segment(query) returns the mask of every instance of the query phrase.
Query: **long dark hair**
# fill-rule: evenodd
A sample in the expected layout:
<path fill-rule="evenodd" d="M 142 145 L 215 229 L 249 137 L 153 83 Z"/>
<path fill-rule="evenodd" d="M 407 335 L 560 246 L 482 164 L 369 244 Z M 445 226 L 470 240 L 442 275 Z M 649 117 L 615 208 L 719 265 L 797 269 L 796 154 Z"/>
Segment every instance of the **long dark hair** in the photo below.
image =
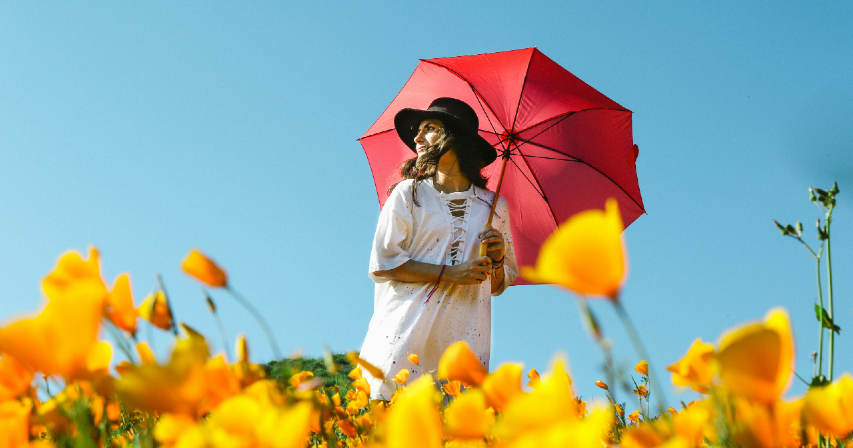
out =
<path fill-rule="evenodd" d="M 444 135 L 433 145 L 426 148 L 422 155 L 406 160 L 400 167 L 401 180 L 414 179 L 412 190 L 412 198 L 415 205 L 420 206 L 417 197 L 418 184 L 426 179 L 435 177 L 439 160 L 449 149 L 455 152 L 461 173 L 475 186 L 485 189 L 487 182 L 481 171 L 484 167 L 483 162 L 474 150 L 474 140 L 464 132 L 455 131 L 444 124 Z M 389 195 L 399 183 L 397 183 L 388 188 Z"/>

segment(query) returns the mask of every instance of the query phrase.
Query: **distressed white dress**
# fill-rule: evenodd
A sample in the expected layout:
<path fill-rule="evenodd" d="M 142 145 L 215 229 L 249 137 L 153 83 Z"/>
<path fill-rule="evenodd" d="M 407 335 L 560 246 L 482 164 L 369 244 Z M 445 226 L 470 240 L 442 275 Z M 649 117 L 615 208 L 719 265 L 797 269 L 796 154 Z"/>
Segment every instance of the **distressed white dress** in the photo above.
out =
<path fill-rule="evenodd" d="M 412 380 L 437 369 L 440 358 L 447 346 L 464 339 L 485 366 L 489 367 L 491 320 L 491 296 L 501 294 L 519 275 L 513 247 L 507 200 L 500 196 L 491 225 L 502 233 L 506 247 L 503 285 L 493 295 L 490 281 L 472 285 L 459 285 L 442 281 L 427 303 L 427 296 L 436 282 L 401 282 L 373 275 L 373 272 L 396 268 L 410 259 L 430 264 L 456 265 L 477 256 L 480 244 L 478 234 L 483 231 L 494 196 L 494 192 L 472 186 L 468 191 L 445 194 L 436 190 L 430 179 L 420 183 L 417 190 L 418 206 L 412 200 L 412 180 L 402 181 L 392 192 L 380 214 L 370 258 L 369 275 L 375 282 L 374 311 L 361 351 L 361 357 L 382 370 L 386 377 L 384 383 L 364 372 L 371 385 L 371 398 L 389 400 L 395 389 L 392 379 L 403 367 L 410 370 Z M 419 356 L 420 366 L 413 365 L 407 358 L 412 352 Z"/>

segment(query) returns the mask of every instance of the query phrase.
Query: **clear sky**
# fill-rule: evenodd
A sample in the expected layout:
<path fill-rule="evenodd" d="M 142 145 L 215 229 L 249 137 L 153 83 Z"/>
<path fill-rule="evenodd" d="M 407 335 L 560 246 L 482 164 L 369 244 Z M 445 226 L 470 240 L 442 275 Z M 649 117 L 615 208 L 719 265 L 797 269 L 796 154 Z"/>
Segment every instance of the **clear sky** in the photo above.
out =
<path fill-rule="evenodd" d="M 222 346 L 197 284 L 180 272 L 179 263 L 192 246 L 200 248 L 227 269 L 233 284 L 267 316 L 284 351 L 320 355 L 324 343 L 337 352 L 359 349 L 373 309 L 373 284 L 367 276 L 368 256 L 379 209 L 368 164 L 357 140 L 398 92 L 420 59 L 535 47 L 592 86 L 634 112 L 634 138 L 640 149 L 637 170 L 647 213 L 625 232 L 631 264 L 623 302 L 638 324 L 657 371 L 680 358 L 696 337 L 713 342 L 726 328 L 761 317 L 775 305 L 789 309 L 797 341 L 797 371 L 809 377 L 818 333 L 812 308 L 816 295 L 813 260 L 797 242 L 780 236 L 770 220 L 803 221 L 810 241 L 818 211 L 807 199 L 808 185 L 828 187 L 837 179 L 841 190 L 833 228 L 839 370 L 853 370 L 853 223 L 853 81 L 853 5 L 849 2 L 571 2 L 342 2 L 1 2 L 0 16 L 0 316 L 4 321 L 40 306 L 40 281 L 63 251 L 98 246 L 107 280 L 129 270 L 137 303 L 154 288 L 154 272 L 161 272 L 173 299 L 176 317 L 205 332 L 216 350 Z M 520 361 L 543 372 L 554 352 L 567 352 L 580 395 L 596 396 L 602 356 L 584 333 L 572 295 L 548 286 L 519 286 L 494 299 L 492 368 L 504 361 Z M 239 331 L 248 335 L 256 362 L 273 356 L 257 324 L 227 296 L 214 292 L 231 340 Z M 591 303 L 627 369 L 638 361 L 607 302 Z M 157 334 L 157 349 L 164 352 L 169 337 Z"/>

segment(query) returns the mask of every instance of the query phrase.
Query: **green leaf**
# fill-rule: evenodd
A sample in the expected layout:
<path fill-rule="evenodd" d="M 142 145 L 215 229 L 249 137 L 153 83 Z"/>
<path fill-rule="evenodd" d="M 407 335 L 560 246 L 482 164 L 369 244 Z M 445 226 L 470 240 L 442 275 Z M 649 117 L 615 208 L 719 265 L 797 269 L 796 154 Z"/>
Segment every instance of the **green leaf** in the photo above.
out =
<path fill-rule="evenodd" d="M 839 326 L 835 325 L 833 321 L 830 317 L 826 310 L 819 305 L 820 304 L 815 304 L 815 311 L 817 320 L 820 322 L 822 327 L 829 329 L 839 335 L 841 330 Z"/>
<path fill-rule="evenodd" d="M 782 225 L 775 220 L 773 220 L 774 223 L 780 231 L 783 236 L 786 235 L 788 235 L 788 231 L 787 231 L 785 226 Z"/>
<path fill-rule="evenodd" d="M 829 193 L 833 196 L 834 196 L 840 192 L 837 184 L 837 180 L 836 182 L 834 182 L 832 187 L 829 191 Z"/>

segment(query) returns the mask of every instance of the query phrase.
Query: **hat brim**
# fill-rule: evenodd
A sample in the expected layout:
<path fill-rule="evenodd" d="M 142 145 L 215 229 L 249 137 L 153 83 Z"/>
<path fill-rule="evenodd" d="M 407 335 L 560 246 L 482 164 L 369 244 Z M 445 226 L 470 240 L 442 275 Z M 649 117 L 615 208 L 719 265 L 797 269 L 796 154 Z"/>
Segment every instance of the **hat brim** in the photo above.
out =
<path fill-rule="evenodd" d="M 466 130 L 472 134 L 475 150 L 482 163 L 483 167 L 487 166 L 497 159 L 497 152 L 494 147 L 490 144 L 475 130 L 469 130 L 470 128 L 455 116 L 441 111 L 431 111 L 407 108 L 401 110 L 396 114 L 394 119 L 395 129 L 400 139 L 414 152 L 416 152 L 414 139 L 418 132 L 420 124 L 423 120 L 430 119 L 436 119 L 440 120 L 444 123 L 451 123 L 455 129 Z"/>

